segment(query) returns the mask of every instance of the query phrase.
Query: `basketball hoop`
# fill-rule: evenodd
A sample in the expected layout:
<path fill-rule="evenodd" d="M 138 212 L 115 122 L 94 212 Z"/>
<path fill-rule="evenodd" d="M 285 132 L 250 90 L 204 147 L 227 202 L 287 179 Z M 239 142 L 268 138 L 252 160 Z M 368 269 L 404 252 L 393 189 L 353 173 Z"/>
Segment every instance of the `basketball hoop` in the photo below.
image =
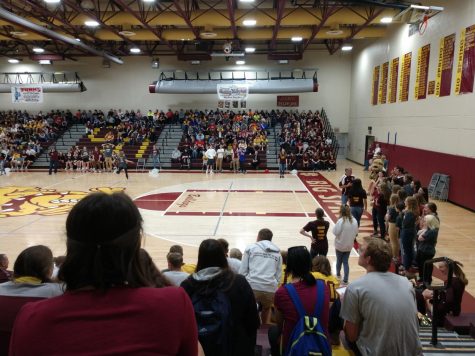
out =
<path fill-rule="evenodd" d="M 429 17 L 427 14 L 424 14 L 424 15 L 421 22 L 419 22 L 418 29 L 420 35 L 422 35 L 424 34 L 426 30 L 428 25 Z"/>

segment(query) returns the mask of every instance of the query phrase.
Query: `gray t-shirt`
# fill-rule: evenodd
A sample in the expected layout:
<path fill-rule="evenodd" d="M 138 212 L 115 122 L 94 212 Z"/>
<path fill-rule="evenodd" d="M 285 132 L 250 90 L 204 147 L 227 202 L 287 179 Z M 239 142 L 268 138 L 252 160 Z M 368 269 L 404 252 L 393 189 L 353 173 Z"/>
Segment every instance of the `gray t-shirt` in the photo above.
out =
<path fill-rule="evenodd" d="M 165 271 L 167 272 L 163 272 L 163 274 L 172 284 L 176 286 L 180 286 L 183 281 L 189 277 L 189 274 L 185 272 L 179 271 Z"/>
<path fill-rule="evenodd" d="M 396 356 L 403 355 L 421 355 L 421 345 L 418 334 L 418 324 L 414 288 L 406 278 L 389 272 L 370 272 L 350 284 L 346 290 L 342 303 L 341 317 L 359 326 L 359 335 L 356 343 L 363 356 L 372 355 Z"/>

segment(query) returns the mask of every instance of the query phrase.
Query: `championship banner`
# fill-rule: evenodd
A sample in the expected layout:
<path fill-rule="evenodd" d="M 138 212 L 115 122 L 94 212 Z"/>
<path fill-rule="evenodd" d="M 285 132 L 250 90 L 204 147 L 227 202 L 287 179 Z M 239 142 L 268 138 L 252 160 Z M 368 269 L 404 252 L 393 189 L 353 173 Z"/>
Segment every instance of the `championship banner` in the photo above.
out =
<path fill-rule="evenodd" d="M 399 101 L 402 102 L 408 101 L 409 93 L 410 74 L 411 68 L 412 52 L 408 52 L 410 53 L 407 53 L 402 57 L 400 82 L 399 95 Z"/>
<path fill-rule="evenodd" d="M 416 75 L 415 89 L 415 100 L 425 99 L 426 97 L 428 81 L 428 75 L 430 52 L 430 44 L 419 48 L 418 55 Z"/>
<path fill-rule="evenodd" d="M 382 66 L 381 75 L 381 79 L 379 89 L 378 98 L 378 102 L 381 104 L 386 104 L 387 98 L 387 90 L 388 78 L 389 62 L 385 62 Z"/>
<path fill-rule="evenodd" d="M 397 100 L 397 86 L 398 82 L 399 62 L 399 57 L 395 57 L 391 62 L 390 74 L 389 85 L 389 103 L 395 103 Z"/>
<path fill-rule="evenodd" d="M 247 99 L 249 91 L 249 86 L 246 84 L 217 84 L 217 92 L 219 100 L 236 100 L 238 101 Z"/>
<path fill-rule="evenodd" d="M 380 70 L 380 66 L 376 66 L 374 69 L 373 74 L 373 79 L 372 92 L 371 101 L 372 105 L 377 105 L 378 103 L 378 94 L 379 80 Z"/>
<path fill-rule="evenodd" d="M 277 96 L 277 106 L 280 107 L 298 107 L 299 105 L 299 96 Z"/>
<path fill-rule="evenodd" d="M 455 90 L 456 94 L 471 93 L 473 92 L 474 79 L 475 73 L 475 24 L 462 30 L 460 41 L 457 70 L 456 85 Z"/>
<path fill-rule="evenodd" d="M 450 96 L 451 87 L 452 75 L 454 59 L 455 39 L 455 33 L 440 39 L 440 42 L 438 64 L 437 73 L 436 72 L 435 94 L 437 97 Z"/>
<path fill-rule="evenodd" d="M 20 86 L 11 86 L 12 103 L 43 103 L 43 87 L 36 85 L 24 85 Z"/>

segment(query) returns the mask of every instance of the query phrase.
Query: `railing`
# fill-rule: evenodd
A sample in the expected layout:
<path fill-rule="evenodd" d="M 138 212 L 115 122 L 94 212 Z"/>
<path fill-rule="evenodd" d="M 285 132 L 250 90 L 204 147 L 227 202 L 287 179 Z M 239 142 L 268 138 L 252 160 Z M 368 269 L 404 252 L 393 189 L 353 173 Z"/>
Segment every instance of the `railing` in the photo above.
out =
<path fill-rule="evenodd" d="M 321 117 L 323 122 L 323 127 L 325 134 L 325 136 L 330 138 L 332 141 L 332 152 L 335 158 L 336 159 L 338 155 L 339 145 L 329 120 L 326 113 L 324 109 L 322 107 L 320 114 Z"/>

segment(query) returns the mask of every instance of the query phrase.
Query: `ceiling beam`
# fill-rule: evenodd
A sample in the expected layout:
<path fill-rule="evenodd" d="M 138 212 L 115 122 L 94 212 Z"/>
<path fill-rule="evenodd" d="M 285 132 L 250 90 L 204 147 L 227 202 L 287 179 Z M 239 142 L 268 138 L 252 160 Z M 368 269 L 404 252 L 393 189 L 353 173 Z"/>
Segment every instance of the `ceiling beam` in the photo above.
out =
<path fill-rule="evenodd" d="M 195 39 L 200 39 L 200 34 L 197 28 L 194 27 L 190 19 L 190 16 L 184 12 L 179 3 L 178 0 L 173 0 L 176 10 L 179 16 L 181 16 L 188 26 L 192 31 L 195 37 Z M 185 0 L 185 5 L 187 5 L 189 0 Z"/>
<path fill-rule="evenodd" d="M 128 5 L 122 0 L 114 0 L 117 4 L 129 13 L 133 15 L 144 27 L 150 31 L 161 41 L 167 44 L 168 47 L 174 51 L 176 51 L 171 42 L 165 39 L 162 35 L 162 34 L 161 30 L 159 30 L 150 26 L 137 11 L 135 11 Z"/>
<path fill-rule="evenodd" d="M 368 11 L 368 16 L 366 20 L 363 24 L 351 28 L 351 32 L 350 36 L 349 36 L 343 40 L 340 41 L 332 50 L 333 51 L 329 51 L 331 55 L 332 55 L 341 48 L 345 41 L 346 42 L 352 40 L 359 32 L 365 28 L 384 11 L 384 8 L 378 8 L 378 9 L 371 7 Z"/>
<path fill-rule="evenodd" d="M 341 9 L 341 7 L 339 6 L 328 6 L 326 0 L 324 4 L 320 8 L 322 13 L 322 17 L 319 24 L 314 26 L 312 26 L 312 32 L 310 37 L 306 40 L 301 49 L 301 52 L 304 52 L 312 41 L 313 41 L 323 26 L 324 26 L 328 19 Z"/>
<path fill-rule="evenodd" d="M 3 18 L 9 22 L 30 30 L 51 39 L 55 39 L 60 41 L 86 50 L 90 53 L 103 57 L 112 61 L 118 64 L 123 64 L 123 61 L 117 57 L 100 50 L 98 50 L 74 39 L 57 33 L 56 32 L 38 25 L 16 15 L 0 7 L 0 17 Z"/>
<path fill-rule="evenodd" d="M 233 35 L 233 39 L 237 39 L 238 36 L 237 31 L 235 15 L 235 9 L 236 5 L 235 4 L 235 0 L 227 0 L 227 4 L 229 19 L 230 23 L 231 31 Z"/>
<path fill-rule="evenodd" d="M 278 0 L 277 7 L 277 17 L 275 21 L 272 38 L 270 42 L 270 43 L 269 47 L 271 51 L 275 49 L 276 42 L 277 36 L 283 16 L 284 13 L 286 0 Z"/>

